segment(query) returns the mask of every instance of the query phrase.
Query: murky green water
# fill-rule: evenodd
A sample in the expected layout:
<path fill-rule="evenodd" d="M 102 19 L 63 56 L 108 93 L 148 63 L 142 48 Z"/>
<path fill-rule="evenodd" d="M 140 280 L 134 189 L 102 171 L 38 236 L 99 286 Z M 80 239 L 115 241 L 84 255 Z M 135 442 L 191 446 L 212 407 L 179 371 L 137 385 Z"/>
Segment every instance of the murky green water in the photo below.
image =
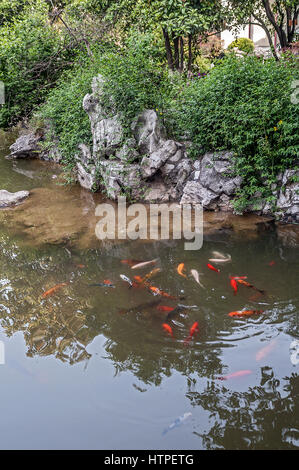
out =
<path fill-rule="evenodd" d="M 183 242 L 177 241 L 111 243 L 83 248 L 69 241 L 41 244 L 31 243 L 27 233 L 26 243 L 22 243 L 19 228 L 17 233 L 3 225 L 0 230 L 0 339 L 5 345 L 5 364 L 0 365 L 1 387 L 0 415 L 1 449 L 293 449 L 299 447 L 298 412 L 299 385 L 298 366 L 290 361 L 290 343 L 298 337 L 298 250 L 292 237 L 279 237 L 276 231 L 266 231 L 258 236 L 238 238 L 225 231 L 205 237 L 203 248 L 196 252 L 184 251 Z M 52 177 L 59 169 L 40 162 L 12 162 L 3 159 L 9 142 L 2 144 L 0 163 L 0 188 L 12 191 L 44 187 L 54 189 L 56 184 Z M 161 328 L 167 314 L 149 303 L 160 299 L 160 305 L 176 306 L 179 301 L 154 296 L 145 288 L 131 288 L 119 278 L 121 273 L 127 276 L 145 275 L 152 267 L 134 271 L 120 261 L 131 258 L 141 260 L 157 259 L 161 272 L 151 279 L 152 284 L 175 296 L 185 298 L 180 303 L 196 307 L 184 309 L 170 322 L 174 339 Z M 92 212 L 98 198 L 80 190 L 56 187 L 58 192 L 71 194 L 69 212 L 80 209 L 82 216 Z M 206 265 L 213 250 L 231 254 L 232 262 L 220 266 L 220 274 L 209 270 Z M 237 295 L 233 295 L 228 275 L 247 275 L 247 281 L 266 293 L 258 297 L 254 289 L 239 285 Z M 245 309 L 263 310 L 263 314 L 244 317 L 229 317 L 228 312 Z M 199 331 L 186 346 L 185 340 L 194 321 L 199 323 Z M 179 427 L 167 428 L 183 413 L 192 413 Z M 42 299 L 43 292 L 60 283 L 67 283 L 52 295 Z M 190 275 L 190 269 L 197 269 L 201 274 L 202 289 Z M 182 261 L 186 266 L 187 280 L 178 274 L 176 268 Z M 251 371 L 244 375 L 222 380 L 218 379 L 241 370 Z M 115 288 L 89 286 L 110 279 Z"/>

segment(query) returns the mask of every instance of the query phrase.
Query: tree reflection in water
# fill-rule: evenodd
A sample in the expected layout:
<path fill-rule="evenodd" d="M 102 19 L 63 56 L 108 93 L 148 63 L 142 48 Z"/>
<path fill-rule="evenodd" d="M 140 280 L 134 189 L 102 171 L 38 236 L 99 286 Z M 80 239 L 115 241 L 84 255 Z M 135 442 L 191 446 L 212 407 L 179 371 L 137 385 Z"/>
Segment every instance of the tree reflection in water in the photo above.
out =
<path fill-rule="evenodd" d="M 208 449 L 293 449 L 298 448 L 299 440 L 298 422 L 299 410 L 299 375 L 294 373 L 289 377 L 282 378 L 286 383 L 281 387 L 280 381 L 275 378 L 272 368 L 262 367 L 260 385 L 251 387 L 245 392 L 232 391 L 228 388 L 209 381 L 207 387 L 201 392 L 195 392 L 189 389 L 186 395 L 190 400 L 192 405 L 201 407 L 209 412 L 209 422 L 211 426 L 208 431 L 201 433 L 196 431 L 193 433 L 201 438 L 203 448 Z"/>

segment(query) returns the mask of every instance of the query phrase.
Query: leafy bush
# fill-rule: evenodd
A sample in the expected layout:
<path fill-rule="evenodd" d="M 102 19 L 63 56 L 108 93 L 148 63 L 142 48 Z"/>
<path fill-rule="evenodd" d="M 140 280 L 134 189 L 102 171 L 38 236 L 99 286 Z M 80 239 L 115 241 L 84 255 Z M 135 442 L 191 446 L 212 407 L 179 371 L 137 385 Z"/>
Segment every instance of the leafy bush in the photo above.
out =
<path fill-rule="evenodd" d="M 136 115 L 145 109 L 158 108 L 162 114 L 165 109 L 165 102 L 170 92 L 170 83 L 168 71 L 162 69 L 159 63 L 160 57 L 160 50 L 158 44 L 153 44 L 153 39 L 152 35 L 148 34 L 133 33 L 127 42 L 126 48 L 117 53 L 105 54 L 101 61 L 100 73 L 105 77 L 104 98 L 109 103 L 112 97 L 117 106 L 119 112 L 124 125 L 128 125 Z"/>
<path fill-rule="evenodd" d="M 42 102 L 52 86 L 73 57 L 73 55 L 66 46 L 67 42 L 59 30 L 52 28 L 48 20 L 48 8 L 46 3 L 42 1 L 36 1 L 34 11 L 29 5 L 27 9 L 11 23 L 6 24 L 0 28 L 0 80 L 4 82 L 5 86 L 6 104 L 0 108 L 0 127 L 6 127 L 13 124 L 18 120 L 30 114 L 34 106 Z"/>
<path fill-rule="evenodd" d="M 198 68 L 199 72 L 203 73 L 207 73 L 211 68 L 211 61 L 207 58 L 199 56 L 197 56 L 194 61 L 194 65 Z"/>
<path fill-rule="evenodd" d="M 254 44 L 252 40 L 248 38 L 237 38 L 228 46 L 228 50 L 232 50 L 233 48 L 237 48 L 247 54 L 252 53 L 254 50 Z"/>
<path fill-rule="evenodd" d="M 65 72 L 58 82 L 56 87 L 50 92 L 45 103 L 41 107 L 34 117 L 44 120 L 45 123 L 50 123 L 50 128 L 45 140 L 45 146 L 49 148 L 53 145 L 53 134 L 58 138 L 58 146 L 62 156 L 64 164 L 71 170 L 75 163 L 75 155 L 78 151 L 78 144 L 81 143 L 91 144 L 91 137 L 90 122 L 87 114 L 84 110 L 82 104 L 83 99 L 86 94 L 91 92 L 91 86 L 92 78 L 98 74 L 99 66 L 99 60 L 96 55 L 92 58 L 82 58 L 71 71 Z"/>
<path fill-rule="evenodd" d="M 299 151 L 299 106 L 291 102 L 292 80 L 299 77 L 298 60 L 282 58 L 280 62 L 270 59 L 264 62 L 258 58 L 249 56 L 241 59 L 230 56 L 216 65 L 205 78 L 192 80 L 189 85 L 181 88 L 181 92 L 173 103 L 172 126 L 177 129 L 177 135 L 185 135 L 193 144 L 192 155 L 197 156 L 207 151 L 232 150 L 235 156 L 232 163 L 237 174 L 243 177 L 244 185 L 236 203 L 239 208 L 244 208 L 254 194 L 258 191 L 264 196 L 271 197 L 270 187 L 279 172 L 294 165 L 298 159 Z"/>
<path fill-rule="evenodd" d="M 105 80 L 101 101 L 107 111 L 111 110 L 111 114 L 118 113 L 123 123 L 125 130 L 129 131 L 133 118 L 140 112 L 147 108 L 156 108 L 163 119 L 164 103 L 170 91 L 170 84 L 167 73 L 160 69 L 157 65 L 155 55 L 150 54 L 151 39 L 148 35 L 142 36 L 130 38 L 127 48 L 120 51 L 105 52 L 101 50 L 95 51 L 92 57 L 87 57 L 71 71 L 63 74 L 56 88 L 50 92 L 46 102 L 41 108 L 39 114 L 43 119 L 51 122 L 52 130 L 59 140 L 59 147 L 64 161 L 70 169 L 74 164 L 74 157 L 78 150 L 78 144 L 83 142 L 87 144 L 91 142 L 91 135 L 89 118 L 82 106 L 82 102 L 85 95 L 91 92 L 91 83 L 94 76 L 102 74 Z M 49 133 L 47 145 L 51 145 L 52 138 Z M 111 109 L 111 102 L 115 103 L 117 109 Z"/>

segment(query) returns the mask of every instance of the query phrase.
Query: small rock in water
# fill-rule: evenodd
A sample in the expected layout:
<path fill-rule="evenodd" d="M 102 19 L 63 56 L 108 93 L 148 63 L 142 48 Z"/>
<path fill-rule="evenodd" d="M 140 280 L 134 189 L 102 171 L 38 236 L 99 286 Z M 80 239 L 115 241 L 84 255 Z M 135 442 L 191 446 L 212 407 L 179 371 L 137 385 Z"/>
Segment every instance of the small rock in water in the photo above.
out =
<path fill-rule="evenodd" d="M 4 208 L 12 206 L 18 204 L 28 197 L 29 195 L 29 191 L 21 191 L 13 193 L 11 193 L 5 190 L 0 190 L 0 208 Z"/>

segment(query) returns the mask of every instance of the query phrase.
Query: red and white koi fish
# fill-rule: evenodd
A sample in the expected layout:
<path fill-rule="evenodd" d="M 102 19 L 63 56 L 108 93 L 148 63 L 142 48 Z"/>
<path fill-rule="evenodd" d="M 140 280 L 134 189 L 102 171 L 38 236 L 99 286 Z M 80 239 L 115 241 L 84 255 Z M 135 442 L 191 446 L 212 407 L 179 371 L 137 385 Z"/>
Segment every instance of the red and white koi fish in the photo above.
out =
<path fill-rule="evenodd" d="M 277 341 L 276 340 L 272 340 L 271 342 L 264 347 L 259 350 L 256 354 L 256 361 L 259 361 L 266 357 L 274 348 L 276 344 Z"/>
<path fill-rule="evenodd" d="M 208 268 L 214 271 L 219 273 L 221 271 L 210 264 L 208 262 L 207 266 Z"/>
<path fill-rule="evenodd" d="M 53 294 L 58 290 L 67 285 L 67 283 L 62 283 L 60 284 L 59 284 L 53 287 L 47 291 L 42 294 L 42 298 L 44 298 L 48 297 L 48 296 Z"/>
<path fill-rule="evenodd" d="M 218 377 L 218 380 L 227 380 L 233 378 L 245 376 L 250 374 L 253 372 L 250 370 L 242 370 L 226 375 L 227 376 Z"/>

